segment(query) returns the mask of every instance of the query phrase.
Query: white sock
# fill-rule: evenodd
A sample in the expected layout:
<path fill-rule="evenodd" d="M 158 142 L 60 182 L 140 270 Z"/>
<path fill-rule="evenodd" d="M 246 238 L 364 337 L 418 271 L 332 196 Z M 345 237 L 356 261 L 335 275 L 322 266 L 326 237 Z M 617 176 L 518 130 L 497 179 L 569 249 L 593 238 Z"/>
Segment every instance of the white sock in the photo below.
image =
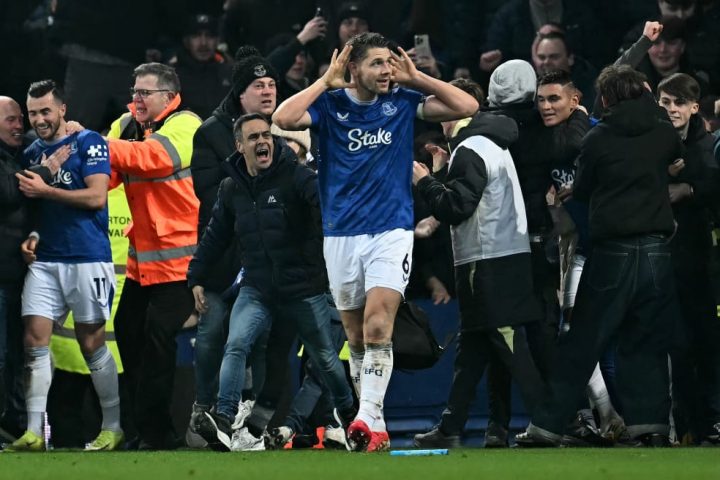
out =
<path fill-rule="evenodd" d="M 27 429 L 37 435 L 42 437 L 43 433 L 44 413 L 47 407 L 47 399 L 52 379 L 52 370 L 50 358 L 49 347 L 46 346 L 42 347 L 26 347 L 25 352 L 25 379 L 26 383 L 25 390 L 28 425 Z"/>
<path fill-rule="evenodd" d="M 365 349 L 365 354 L 362 367 L 360 407 L 357 418 L 364 421 L 374 431 L 384 431 L 379 428 L 385 428 L 382 411 L 385 394 L 392 374 L 393 360 L 392 343 L 386 344 L 366 344 Z"/>
<path fill-rule="evenodd" d="M 365 354 L 365 350 L 355 351 L 350 347 L 349 369 L 353 388 L 358 398 L 361 398 L 361 375 Z"/>
<path fill-rule="evenodd" d="M 102 423 L 102 429 L 118 432 L 122 431 L 120 423 L 120 402 L 118 390 L 118 378 L 117 367 L 113 357 L 106 345 L 103 345 L 91 355 L 84 358 L 90 371 L 91 378 L 101 406 L 103 418 Z"/>
<path fill-rule="evenodd" d="M 611 402 L 608 391 L 598 364 L 596 366 L 590 379 L 587 386 L 587 393 L 592 404 L 598 411 L 602 425 L 611 418 L 618 416 Z"/>

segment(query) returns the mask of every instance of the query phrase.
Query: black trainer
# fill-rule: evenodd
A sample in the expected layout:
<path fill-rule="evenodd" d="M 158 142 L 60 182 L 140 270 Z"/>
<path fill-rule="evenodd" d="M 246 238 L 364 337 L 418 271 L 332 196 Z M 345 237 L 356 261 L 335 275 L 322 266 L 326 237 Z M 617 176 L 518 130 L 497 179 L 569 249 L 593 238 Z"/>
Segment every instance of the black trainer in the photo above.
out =
<path fill-rule="evenodd" d="M 461 448 L 461 440 L 459 435 L 445 435 L 437 426 L 428 432 L 414 435 L 414 446 L 422 448 Z"/>
<path fill-rule="evenodd" d="M 515 438 L 516 446 L 522 448 L 552 448 L 561 446 L 562 436 L 544 429 L 538 427 L 530 423 L 525 432 L 517 434 Z"/>
<path fill-rule="evenodd" d="M 578 412 L 577 416 L 568 428 L 562 438 L 562 445 L 568 447 L 578 447 L 583 448 L 598 447 L 603 448 L 612 447 L 614 443 L 613 439 L 602 436 L 600 429 L 596 425 L 591 412 L 587 410 Z"/>
<path fill-rule="evenodd" d="M 232 434 L 232 427 L 233 419 L 218 414 L 213 411 L 204 412 L 204 417 L 200 419 L 196 426 L 197 431 L 208 444 L 211 449 L 218 451 L 230 451 L 230 446 Z"/>
<path fill-rule="evenodd" d="M 484 448 L 506 448 L 509 446 L 508 437 L 508 430 L 499 424 L 490 421 L 485 433 L 485 439 Z"/>

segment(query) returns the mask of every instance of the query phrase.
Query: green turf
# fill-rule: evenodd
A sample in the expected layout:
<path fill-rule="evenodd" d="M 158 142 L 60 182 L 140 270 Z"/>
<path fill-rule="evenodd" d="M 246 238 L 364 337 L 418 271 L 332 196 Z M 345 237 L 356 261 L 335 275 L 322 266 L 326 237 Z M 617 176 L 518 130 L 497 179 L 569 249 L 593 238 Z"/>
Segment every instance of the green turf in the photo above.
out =
<path fill-rule="evenodd" d="M 720 449 L 710 448 L 689 449 L 575 449 L 487 451 L 479 449 L 454 450 L 446 457 L 392 457 L 387 454 L 361 454 L 332 451 L 285 451 L 242 453 L 223 453 L 190 451 L 168 452 L 113 452 L 109 453 L 55 452 L 32 454 L 0 453 L 0 478 L 18 480 L 113 479 L 132 480 L 191 479 L 224 480 L 256 478 L 266 480 L 344 480 L 358 478 L 372 480 L 456 479 L 463 480 L 487 479 L 500 480 L 511 479 L 576 480 L 585 479 L 652 480 L 677 479 L 720 479 Z"/>

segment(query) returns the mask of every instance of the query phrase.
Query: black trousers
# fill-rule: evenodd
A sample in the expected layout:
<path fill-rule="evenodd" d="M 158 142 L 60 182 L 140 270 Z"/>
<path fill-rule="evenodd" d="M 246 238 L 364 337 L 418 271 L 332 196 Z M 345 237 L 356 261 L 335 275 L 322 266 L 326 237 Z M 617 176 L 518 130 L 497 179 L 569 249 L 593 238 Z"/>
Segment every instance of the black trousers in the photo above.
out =
<path fill-rule="evenodd" d="M 544 387 L 529 350 L 524 326 L 484 330 L 464 331 L 459 337 L 454 367 L 454 377 L 446 409 L 442 414 L 440 429 L 446 435 L 461 435 L 467 420 L 469 408 L 475 396 L 477 386 L 491 358 L 496 358 L 505 365 L 518 384 L 527 409 L 532 412 L 538 399 L 543 397 Z"/>
<path fill-rule="evenodd" d="M 657 234 L 597 243 L 585 265 L 580 282 L 573 314 L 573 328 L 559 341 L 557 357 L 549 376 L 550 394 L 533 415 L 533 424 L 555 433 L 562 433 L 585 393 L 585 388 L 596 364 L 614 337 L 618 340 L 615 359 L 618 393 L 624 408 L 624 418 L 631 436 L 647 433 L 668 434 L 670 408 L 668 358 L 675 306 L 675 290 L 670 249 L 665 238 Z"/>
<path fill-rule="evenodd" d="M 534 296 L 542 311 L 541 321 L 526 325 L 528 344 L 536 366 L 543 379 L 547 379 L 556 346 L 557 340 L 560 316 L 560 308 L 557 293 L 560 275 L 558 265 L 549 261 L 545 242 L 531 243 L 531 258 Z M 487 383 L 489 414 L 489 423 L 499 425 L 508 430 L 511 417 L 511 373 L 502 360 L 497 356 L 489 363 Z"/>
<path fill-rule="evenodd" d="M 131 410 L 133 423 L 141 440 L 156 449 L 172 448 L 176 437 L 172 423 L 170 411 L 176 362 L 176 336 L 194 309 L 194 298 L 186 282 L 173 282 L 144 286 L 130 279 L 126 279 L 115 319 L 115 333 L 125 373 L 128 396 L 128 402 L 121 407 Z"/>
<path fill-rule="evenodd" d="M 709 429 L 716 423 L 720 422 L 720 346 L 720 320 L 717 315 L 710 276 L 707 270 L 697 268 L 693 271 L 676 271 L 675 276 L 680 310 L 681 314 L 677 317 L 677 329 L 676 340 L 671 353 L 672 365 L 674 416 L 677 431 L 680 436 L 688 432 L 692 433 L 696 439 L 700 440 L 710 433 Z"/>

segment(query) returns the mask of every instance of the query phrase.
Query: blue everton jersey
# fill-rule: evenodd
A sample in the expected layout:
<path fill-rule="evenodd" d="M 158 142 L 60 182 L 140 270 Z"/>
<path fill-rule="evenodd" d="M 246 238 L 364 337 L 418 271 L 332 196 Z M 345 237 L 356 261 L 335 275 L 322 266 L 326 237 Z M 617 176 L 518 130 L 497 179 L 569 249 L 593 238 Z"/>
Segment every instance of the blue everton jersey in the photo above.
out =
<path fill-rule="evenodd" d="M 36 253 L 38 261 L 70 263 L 107 262 L 112 261 L 108 232 L 108 212 L 107 205 L 101 210 L 80 209 L 59 201 L 42 199 L 39 204 L 38 232 L 41 238 Z M 96 132 L 85 130 L 51 143 L 38 139 L 25 150 L 24 155 L 27 166 L 40 164 L 43 154 L 49 156 L 62 145 L 71 145 L 71 154 L 54 177 L 52 186 L 66 190 L 76 190 L 86 188 L 85 178 L 91 175 L 100 174 L 110 175 L 110 165 L 107 145 L 104 139 Z"/>
<path fill-rule="evenodd" d="M 318 173 L 324 235 L 329 236 L 347 236 L 378 233 L 398 228 L 413 230 L 412 169 L 413 126 L 418 104 L 423 101 L 423 95 L 415 91 L 397 87 L 369 102 L 362 102 L 350 96 L 346 90 L 336 90 L 323 93 L 309 108 L 313 128 L 319 135 Z"/>

